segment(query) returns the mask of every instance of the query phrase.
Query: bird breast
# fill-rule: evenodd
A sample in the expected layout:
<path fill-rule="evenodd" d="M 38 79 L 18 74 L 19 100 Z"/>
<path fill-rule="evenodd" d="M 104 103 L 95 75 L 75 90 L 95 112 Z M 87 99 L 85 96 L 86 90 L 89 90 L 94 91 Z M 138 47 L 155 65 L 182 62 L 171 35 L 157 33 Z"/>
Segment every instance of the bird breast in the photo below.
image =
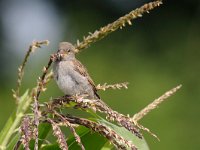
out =
<path fill-rule="evenodd" d="M 81 75 L 80 74 L 80 73 L 75 70 L 73 65 L 75 65 L 70 61 L 62 61 L 58 62 L 55 62 L 53 70 L 54 70 L 54 77 L 56 81 L 58 86 L 65 94 L 70 95 L 74 95 L 87 94 L 91 95 L 90 94 L 94 92 L 92 92 L 92 88 L 87 79 L 87 78 Z"/>

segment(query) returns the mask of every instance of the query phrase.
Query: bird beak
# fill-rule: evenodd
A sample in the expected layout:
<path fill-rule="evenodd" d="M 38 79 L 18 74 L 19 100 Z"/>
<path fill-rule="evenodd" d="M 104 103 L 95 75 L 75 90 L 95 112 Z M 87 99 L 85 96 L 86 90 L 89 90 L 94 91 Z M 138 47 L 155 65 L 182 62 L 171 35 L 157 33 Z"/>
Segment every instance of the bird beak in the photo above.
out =
<path fill-rule="evenodd" d="M 60 50 L 56 52 L 58 53 L 55 54 L 56 59 L 54 60 L 58 61 L 61 61 L 62 59 L 66 54 L 65 55 L 64 51 Z"/>
<path fill-rule="evenodd" d="M 60 61 L 62 60 L 62 54 L 58 53 L 57 54 L 57 60 Z"/>
<path fill-rule="evenodd" d="M 59 53 L 54 53 L 56 54 L 53 54 L 52 53 L 51 58 L 53 62 L 59 61 L 63 58 L 62 57 Z"/>

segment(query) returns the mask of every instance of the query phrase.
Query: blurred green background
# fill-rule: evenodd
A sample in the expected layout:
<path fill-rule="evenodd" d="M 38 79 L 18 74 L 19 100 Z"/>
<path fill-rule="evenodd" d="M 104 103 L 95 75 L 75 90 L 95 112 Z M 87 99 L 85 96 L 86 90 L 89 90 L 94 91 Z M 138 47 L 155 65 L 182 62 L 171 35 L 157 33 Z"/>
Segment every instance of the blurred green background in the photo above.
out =
<path fill-rule="evenodd" d="M 104 92 L 100 92 L 101 97 L 114 109 L 122 113 L 132 115 L 168 90 L 180 84 L 183 85 L 182 89 L 164 103 L 157 109 L 153 111 L 140 122 L 144 125 L 149 128 L 158 135 L 161 141 L 159 142 L 145 132 L 144 135 L 151 149 L 156 150 L 160 149 L 165 150 L 182 150 L 191 149 L 195 150 L 200 149 L 200 138 L 199 133 L 200 121 L 199 117 L 200 111 L 200 19 L 200 2 L 197 0 L 192 0 L 174 1 L 164 1 L 163 5 L 140 18 L 134 21 L 132 26 L 128 26 L 122 30 L 118 30 L 104 39 L 92 45 L 87 49 L 79 53 L 78 57 L 87 68 L 96 84 L 101 83 L 114 83 L 126 81 L 130 82 L 128 90 L 108 90 Z M 75 43 L 77 39 L 81 40 L 83 36 L 115 20 L 123 15 L 148 1 L 142 0 L 103 0 L 99 1 L 91 0 L 83 1 L 79 0 L 69 1 L 37 0 L 33 1 L 21 0 L 0 0 L 0 17 L 1 21 L 0 28 L 0 106 L 0 130 L 12 112 L 15 107 L 15 103 L 12 97 L 11 89 L 16 87 L 17 70 L 30 43 L 34 40 L 43 40 L 47 39 L 51 42 L 49 46 L 38 50 L 32 55 L 26 69 L 25 77 L 23 83 L 22 94 L 26 88 L 30 89 L 36 85 L 36 79 L 41 74 L 41 70 L 48 60 L 50 54 L 56 51 L 59 41 L 67 41 Z M 42 95 L 41 101 L 48 100 L 49 97 L 54 97 L 62 95 L 53 80 L 48 86 L 48 91 Z"/>

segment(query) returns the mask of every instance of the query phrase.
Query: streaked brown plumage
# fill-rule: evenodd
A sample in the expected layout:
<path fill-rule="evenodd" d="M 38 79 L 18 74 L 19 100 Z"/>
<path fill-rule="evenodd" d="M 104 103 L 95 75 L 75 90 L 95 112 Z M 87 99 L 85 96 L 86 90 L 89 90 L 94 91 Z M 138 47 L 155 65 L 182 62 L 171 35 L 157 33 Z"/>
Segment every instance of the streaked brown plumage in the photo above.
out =
<path fill-rule="evenodd" d="M 54 77 L 58 85 L 58 86 L 65 94 L 70 95 L 80 95 L 84 94 L 88 95 L 88 97 L 93 99 L 100 98 L 97 92 L 95 85 L 93 81 L 89 75 L 86 68 L 82 65 L 80 61 L 78 61 L 75 57 L 75 48 L 71 43 L 65 42 L 61 42 L 59 45 L 58 53 L 60 56 L 60 58 L 55 61 L 54 64 L 53 70 L 54 72 Z"/>

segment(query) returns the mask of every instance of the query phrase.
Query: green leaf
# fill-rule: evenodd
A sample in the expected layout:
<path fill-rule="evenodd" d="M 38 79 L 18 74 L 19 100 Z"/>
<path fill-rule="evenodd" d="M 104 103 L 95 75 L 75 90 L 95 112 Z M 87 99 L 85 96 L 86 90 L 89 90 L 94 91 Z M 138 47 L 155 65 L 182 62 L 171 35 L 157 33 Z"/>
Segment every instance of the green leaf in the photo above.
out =
<path fill-rule="evenodd" d="M 18 127 L 24 114 L 28 108 L 29 104 L 30 106 L 31 100 L 31 99 L 28 94 L 28 89 L 24 94 L 24 95 L 20 97 L 20 103 L 18 105 L 17 110 L 15 110 L 9 118 L 4 127 L 1 131 L 0 136 L 0 149 L 2 150 L 6 149 L 6 148 L 10 141 L 10 139 L 13 134 Z"/>
<path fill-rule="evenodd" d="M 12 114 L 8 119 L 4 127 L 1 131 L 0 136 L 0 144 L 2 144 L 4 140 L 5 137 L 10 129 L 10 128 L 12 125 L 15 119 L 15 112 L 13 113 Z"/>
<path fill-rule="evenodd" d="M 39 134 L 38 138 L 39 138 L 38 148 L 40 148 L 48 134 L 51 130 L 52 129 L 50 124 L 46 123 L 41 123 L 39 126 Z M 31 140 L 30 145 L 30 149 L 34 149 L 34 145 L 35 141 L 33 140 Z"/>
<path fill-rule="evenodd" d="M 108 140 L 103 147 L 102 146 L 101 150 L 110 150 L 114 149 L 114 145 L 112 145 Z"/>
<path fill-rule="evenodd" d="M 120 127 L 105 120 L 106 119 L 100 118 L 102 119 L 97 119 L 98 122 L 112 129 L 118 134 L 127 140 L 132 141 L 133 144 L 140 150 L 149 150 L 149 148 L 144 138 L 142 139 L 140 139 L 129 131 L 123 127 Z"/>
<path fill-rule="evenodd" d="M 85 127 L 81 126 L 79 126 L 76 130 L 77 134 L 80 136 L 82 144 L 83 144 L 86 150 L 88 149 L 103 150 L 113 150 L 114 148 L 114 147 L 108 140 L 98 133 L 92 132 L 91 131 L 91 130 Z M 113 130 L 118 134 L 124 138 L 129 141 L 132 141 L 133 144 L 141 150 L 149 150 L 149 148 L 144 138 L 142 139 L 140 139 L 129 131 L 123 127 L 120 127 L 114 124 L 109 122 L 102 118 L 98 115 L 92 112 L 88 112 L 91 114 L 95 117 L 90 119 L 106 126 Z M 79 150 L 81 149 L 79 145 L 78 145 L 74 136 L 73 135 L 69 137 L 67 141 L 70 150 Z M 55 144 L 47 145 L 42 148 L 42 150 L 60 150 L 59 146 L 56 142 Z"/>
<path fill-rule="evenodd" d="M 114 147 L 108 140 L 98 133 L 92 132 L 91 131 L 91 130 L 85 127 L 81 126 L 76 129 L 77 134 L 81 137 L 82 144 L 83 144 L 86 150 L 88 149 L 103 150 L 110 150 L 114 149 Z M 135 146 L 140 150 L 149 150 L 149 148 L 144 138 L 142 139 L 140 139 L 130 132 L 123 127 L 120 127 L 107 121 L 102 118 L 101 119 L 93 118 L 91 119 L 94 120 L 95 120 L 104 125 L 110 128 L 123 137 L 127 140 L 132 141 Z M 70 150 L 79 150 L 81 149 L 79 145 L 77 143 L 74 137 L 75 136 L 70 136 L 67 141 Z M 56 142 L 56 144 L 48 145 L 45 146 L 41 149 L 44 150 L 60 150 L 59 146 Z"/>
<path fill-rule="evenodd" d="M 91 132 L 91 130 L 85 127 L 82 127 L 81 125 L 77 131 L 78 135 L 80 135 L 82 144 L 84 145 L 85 149 L 93 149 L 97 150 L 102 148 L 105 144 L 107 141 L 107 139 L 102 136 L 98 133 L 94 132 Z M 76 138 L 72 137 L 73 142 L 69 143 L 69 149 L 76 150 L 76 149 L 80 149 L 80 147 L 75 140 L 75 139 Z M 70 142 L 70 138 L 68 141 Z"/>
<path fill-rule="evenodd" d="M 86 150 L 89 149 L 93 149 L 98 150 L 99 148 L 99 150 L 104 146 L 107 141 L 108 140 L 99 134 L 94 132 L 89 131 L 91 130 L 87 128 L 82 126 L 79 126 L 76 130 L 77 134 L 80 136 L 82 144 L 83 144 Z M 67 141 L 69 148 L 69 149 L 74 150 L 79 150 L 81 149 L 79 145 L 77 143 L 74 137 L 75 136 L 70 136 Z M 57 143 L 55 144 L 49 145 L 42 147 L 42 149 L 40 150 L 60 150 L 60 149 Z"/>
<path fill-rule="evenodd" d="M 18 133 L 13 137 L 12 137 L 11 141 L 7 147 L 6 150 L 13 150 L 16 144 L 19 140 L 20 138 L 20 134 Z"/>
<path fill-rule="evenodd" d="M 32 99 L 28 94 L 28 89 L 24 94 L 24 95 L 20 97 L 19 102 L 16 113 L 16 115 L 21 114 L 19 113 L 23 114 L 27 111 L 32 101 Z"/>

